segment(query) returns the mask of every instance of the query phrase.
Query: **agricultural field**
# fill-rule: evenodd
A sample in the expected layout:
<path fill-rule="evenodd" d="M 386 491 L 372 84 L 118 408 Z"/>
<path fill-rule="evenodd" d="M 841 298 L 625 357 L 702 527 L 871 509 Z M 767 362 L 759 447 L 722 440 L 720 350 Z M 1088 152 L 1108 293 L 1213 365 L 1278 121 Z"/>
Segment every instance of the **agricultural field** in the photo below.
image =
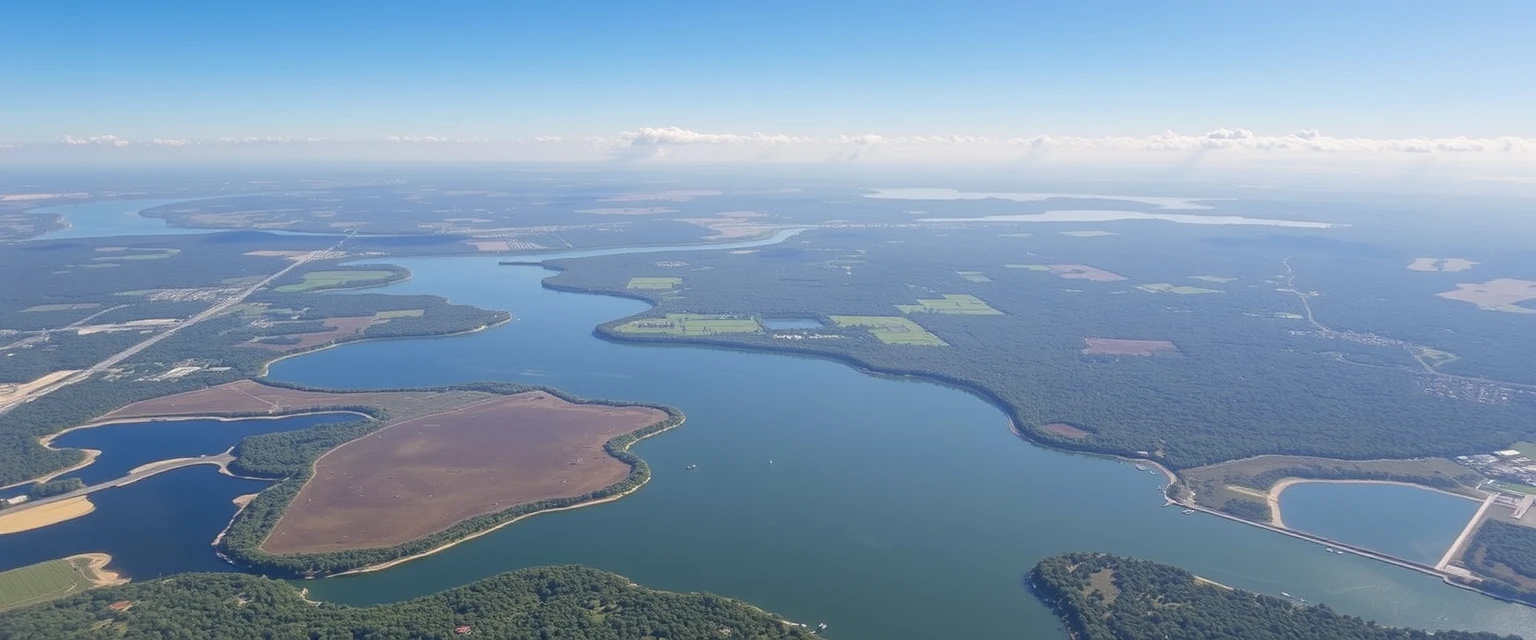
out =
<path fill-rule="evenodd" d="M 92 261 L 105 262 L 166 259 L 181 253 L 181 249 L 171 248 L 140 248 L 118 247 L 98 247 L 94 251 L 107 253 L 111 255 L 90 258 Z"/>
<path fill-rule="evenodd" d="M 1220 290 L 1184 285 L 1176 285 L 1168 283 L 1153 283 L 1147 284 L 1136 285 L 1136 289 L 1151 293 L 1169 293 L 1183 295 L 1192 295 L 1222 293 Z"/>
<path fill-rule="evenodd" d="M 326 453 L 316 462 L 313 478 L 304 485 L 263 544 L 264 551 L 281 554 L 308 553 L 387 547 L 431 535 L 473 517 L 503 511 L 519 504 L 584 495 L 623 481 L 630 473 L 629 465 L 609 455 L 603 445 L 613 438 L 669 419 L 667 412 L 654 408 L 572 403 L 540 390 L 481 401 L 467 406 L 396 422 Z"/>
<path fill-rule="evenodd" d="M 1536 309 L 1519 306 L 1523 302 L 1536 299 L 1536 281 L 1502 278 L 1479 284 L 1457 284 L 1458 289 L 1437 294 L 1441 298 L 1471 303 L 1484 310 L 1520 313 L 1536 313 Z"/>
<path fill-rule="evenodd" d="M 360 286 L 385 282 L 394 277 L 396 272 L 379 270 L 338 270 L 334 271 L 315 271 L 304 273 L 300 282 L 275 287 L 274 291 L 281 293 L 295 293 L 326 289 Z"/>
<path fill-rule="evenodd" d="M 617 333 L 640 335 L 701 336 L 707 335 L 728 334 L 760 333 L 763 329 L 755 318 L 747 316 L 676 313 L 671 313 L 662 318 L 643 318 L 618 325 L 614 329 Z"/>
<path fill-rule="evenodd" d="M 894 344 L 924 346 L 948 346 L 948 344 L 916 323 L 904 317 L 880 316 L 834 316 L 829 317 L 837 326 L 846 328 L 853 327 L 867 328 L 870 334 L 887 344 Z"/>
<path fill-rule="evenodd" d="M 96 308 L 101 305 L 97 303 L 78 303 L 76 304 L 47 304 L 31 306 L 22 310 L 22 312 L 46 312 L 61 311 L 86 310 Z"/>
<path fill-rule="evenodd" d="M 671 290 L 682 284 L 682 279 L 675 277 L 632 277 L 625 288 L 632 290 Z"/>
<path fill-rule="evenodd" d="M 956 274 L 966 280 L 975 283 L 987 283 L 993 281 L 982 272 L 976 271 L 957 271 Z"/>
<path fill-rule="evenodd" d="M 110 558 L 102 554 L 84 554 L 23 567 L 0 573 L 0 612 L 49 601 L 90 588 L 119 582 L 114 574 L 102 570 Z"/>
<path fill-rule="evenodd" d="M 1191 279 L 1223 284 L 1232 282 L 1237 280 L 1237 278 L 1210 275 L 1197 275 L 1189 277 Z"/>
<path fill-rule="evenodd" d="M 1473 489 L 1483 480 L 1480 476 L 1466 467 L 1444 458 L 1429 458 L 1405 460 L 1340 460 L 1302 456 L 1265 455 L 1188 469 L 1181 472 L 1182 482 L 1195 492 L 1196 502 L 1218 510 L 1231 499 L 1262 499 L 1276 482 L 1287 477 L 1314 479 L 1364 479 L 1393 480 L 1423 485 L 1474 496 L 1479 496 Z"/>
<path fill-rule="evenodd" d="M 1023 269 L 1033 271 L 1048 272 L 1065 279 L 1077 279 L 1101 282 L 1122 281 L 1128 279 L 1118 274 L 1094 267 L 1080 264 L 1052 264 L 1048 265 L 1032 264 L 1007 264 L 1006 267 L 1012 269 Z"/>
<path fill-rule="evenodd" d="M 1092 355 L 1110 355 L 1153 356 L 1162 353 L 1178 353 L 1178 349 L 1172 342 L 1164 340 L 1136 340 L 1101 338 L 1084 338 L 1086 346 L 1080 353 Z"/>
<path fill-rule="evenodd" d="M 967 315 L 1003 315 L 1003 313 L 993 308 L 984 301 L 974 296 L 966 294 L 943 294 L 942 299 L 919 299 L 917 305 L 895 305 L 903 314 L 920 313 L 933 313 Z"/>

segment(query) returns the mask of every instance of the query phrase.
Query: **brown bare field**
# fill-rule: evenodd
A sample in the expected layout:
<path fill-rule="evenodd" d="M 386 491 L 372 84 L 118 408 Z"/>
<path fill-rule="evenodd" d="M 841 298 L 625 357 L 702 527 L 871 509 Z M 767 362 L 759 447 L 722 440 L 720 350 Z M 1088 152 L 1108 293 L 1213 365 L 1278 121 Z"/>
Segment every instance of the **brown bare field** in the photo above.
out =
<path fill-rule="evenodd" d="M 1481 284 L 1459 283 L 1457 290 L 1439 293 L 1438 297 L 1477 304 L 1481 309 L 1525 313 L 1536 313 L 1536 310 L 1515 306 L 1519 303 L 1536 298 L 1536 281 L 1531 281 L 1506 278 L 1500 278 Z"/>
<path fill-rule="evenodd" d="M 668 413 L 654 408 L 575 404 L 540 390 L 508 396 L 499 396 L 470 405 L 398 422 L 328 452 L 316 462 L 314 476 L 300 491 L 261 548 L 273 554 L 311 553 L 392 546 L 439 532 L 472 517 L 502 511 L 518 504 L 582 495 L 623 481 L 631 471 L 628 465 L 606 454 L 606 441 L 667 419 Z"/>
<path fill-rule="evenodd" d="M 1101 282 L 1122 281 L 1128 279 L 1118 274 L 1087 265 L 1075 264 L 1058 264 L 1056 265 L 1046 265 L 1051 273 L 1065 279 L 1080 279 Z"/>
<path fill-rule="evenodd" d="M 473 240 L 466 243 L 473 246 L 477 251 L 484 252 L 503 252 L 510 251 L 512 247 L 506 240 Z"/>
<path fill-rule="evenodd" d="M 310 409 L 340 406 L 378 406 L 389 410 L 394 417 L 401 418 L 444 409 L 498 396 L 483 392 L 459 391 L 422 391 L 342 393 L 307 391 L 268 386 L 251 380 L 242 380 L 212 387 L 137 402 L 102 416 L 100 422 L 140 418 L 184 416 L 210 416 L 259 413 L 288 413 Z"/>
<path fill-rule="evenodd" d="M 1178 349 L 1172 342 L 1161 340 L 1137 340 L 1098 338 L 1083 338 L 1087 346 L 1080 353 L 1087 354 L 1097 354 L 1143 356 L 1153 356 L 1160 352 L 1178 353 Z"/>
<path fill-rule="evenodd" d="M 1042 427 L 1048 432 L 1070 438 L 1079 439 L 1087 437 L 1090 433 L 1080 428 L 1064 423 L 1051 423 Z"/>
<path fill-rule="evenodd" d="M 37 506 L 26 506 L 9 509 L 0 513 L 0 535 L 18 533 L 46 527 L 90 514 L 96 509 L 88 496 L 83 495 Z"/>
<path fill-rule="evenodd" d="M 338 317 L 325 319 L 323 324 L 331 329 L 329 331 L 298 334 L 293 334 L 299 338 L 299 342 L 292 344 L 251 343 L 247 346 L 268 349 L 283 352 L 307 349 L 348 338 L 359 336 L 376 321 L 372 316 L 359 316 L 355 317 Z"/>

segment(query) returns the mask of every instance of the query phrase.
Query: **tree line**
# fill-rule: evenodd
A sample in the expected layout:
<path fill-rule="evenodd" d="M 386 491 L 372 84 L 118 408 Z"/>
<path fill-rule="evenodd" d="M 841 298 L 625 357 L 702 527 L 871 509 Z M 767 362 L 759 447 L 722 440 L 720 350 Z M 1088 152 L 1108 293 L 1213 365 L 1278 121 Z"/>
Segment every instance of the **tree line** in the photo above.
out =
<path fill-rule="evenodd" d="M 573 640 L 692 640 L 708 638 L 738 638 L 748 640 L 804 639 L 813 636 L 806 630 L 742 602 L 706 593 L 679 594 L 640 587 L 621 576 L 576 566 L 552 566 L 509 572 L 415 600 L 369 607 L 307 602 L 295 587 L 283 582 L 245 574 L 183 574 L 151 581 L 95 590 L 0 615 L 0 637 L 17 640 L 49 640 L 60 637 L 135 640 L 178 638 L 342 638 L 445 640 L 462 636 L 530 640 L 557 638 Z"/>
<path fill-rule="evenodd" d="M 1303 605 L 1284 599 L 1202 583 L 1187 570 L 1148 561 L 1094 553 L 1076 553 L 1046 558 L 1032 570 L 1027 581 L 1036 595 L 1060 617 L 1076 640 L 1207 640 L 1240 638 L 1244 640 L 1499 640 L 1497 634 L 1454 631 L 1426 631 L 1380 626 L 1357 617 L 1339 614 L 1325 605 Z M 1518 640 L 1517 636 L 1503 636 L 1507 640 Z"/>

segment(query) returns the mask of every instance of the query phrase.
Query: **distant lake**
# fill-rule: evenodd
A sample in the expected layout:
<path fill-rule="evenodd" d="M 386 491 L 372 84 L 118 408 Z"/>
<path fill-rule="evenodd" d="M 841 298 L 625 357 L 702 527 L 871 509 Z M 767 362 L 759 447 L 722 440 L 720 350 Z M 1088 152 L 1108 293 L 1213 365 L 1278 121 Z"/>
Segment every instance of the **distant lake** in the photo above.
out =
<path fill-rule="evenodd" d="M 44 234 L 40 239 L 58 239 L 96 237 L 209 233 L 210 230 L 169 227 L 163 219 L 143 217 L 141 211 L 160 206 L 200 200 L 206 198 L 175 198 L 171 199 L 139 199 L 100 201 L 50 206 L 29 210 L 33 213 L 61 215 L 69 227 Z"/>
<path fill-rule="evenodd" d="M 333 413 L 296 416 L 273 419 L 217 420 L 210 419 L 129 421 L 69 432 L 55 439 L 53 444 L 57 448 L 95 449 L 102 452 L 95 462 L 79 470 L 65 474 L 60 477 L 79 477 L 87 486 L 127 475 L 134 468 L 154 461 L 222 453 L 247 436 L 303 429 L 320 424 L 358 421 L 358 415 Z"/>
<path fill-rule="evenodd" d="M 950 188 L 888 188 L 874 190 L 863 197 L 877 199 L 922 200 L 976 200 L 991 199 L 1024 202 L 1035 202 L 1053 199 L 1079 199 L 1124 201 L 1152 205 L 1164 210 L 1207 210 L 1213 207 L 1202 203 L 1206 201 L 1229 200 L 1229 198 L 1205 198 L 1154 196 L 1132 196 L 1105 194 L 1084 194 L 1037 192 L 982 192 L 962 191 Z"/>
<path fill-rule="evenodd" d="M 1060 210 L 1036 214 L 996 215 L 966 218 L 923 218 L 923 222 L 1033 223 L 1072 222 L 1103 222 L 1149 220 L 1164 221 L 1186 224 L 1211 225 L 1248 225 L 1305 228 L 1331 228 L 1339 225 L 1329 223 L 1271 219 L 1251 218 L 1240 216 L 1148 213 L 1133 211 L 1105 210 Z"/>
<path fill-rule="evenodd" d="M 1368 483 L 1332 483 L 1310 482 L 1290 486 L 1281 493 L 1280 504 L 1283 519 L 1287 527 L 1430 565 L 1436 564 L 1480 506 L 1477 501 L 1425 489 L 1399 485 Z"/>

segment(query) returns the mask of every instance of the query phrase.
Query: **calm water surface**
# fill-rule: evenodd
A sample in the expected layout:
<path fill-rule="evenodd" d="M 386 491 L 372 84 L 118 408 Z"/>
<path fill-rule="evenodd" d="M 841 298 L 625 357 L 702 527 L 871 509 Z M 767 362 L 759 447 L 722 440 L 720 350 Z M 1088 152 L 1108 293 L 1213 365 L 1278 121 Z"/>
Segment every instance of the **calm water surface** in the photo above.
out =
<path fill-rule="evenodd" d="M 397 260 L 415 275 L 390 291 L 441 294 L 456 302 L 512 311 L 514 322 L 469 336 L 359 343 L 282 361 L 271 368 L 274 379 L 325 386 L 379 388 L 496 380 L 552 385 L 579 395 L 665 403 L 688 413 L 684 427 L 637 444 L 635 451 L 651 463 L 655 478 L 639 492 L 616 503 L 533 518 L 424 559 L 373 574 L 303 583 L 319 598 L 360 605 L 415 597 L 511 569 L 553 563 L 578 563 L 617 572 L 653 587 L 683 591 L 706 590 L 741 598 L 805 623 L 827 622 L 836 638 L 1065 637 L 1056 621 L 1021 585 L 1026 571 L 1047 554 L 1096 549 L 1173 563 L 1225 584 L 1272 594 L 1283 591 L 1388 624 L 1514 632 L 1536 629 L 1536 611 L 1446 586 L 1435 578 L 1360 558 L 1327 554 L 1315 545 L 1224 520 L 1161 508 L 1162 478 L 1122 463 L 1037 448 L 1010 435 L 1003 412 L 969 394 L 939 385 L 866 376 L 838 363 L 810 358 L 685 347 L 620 345 L 593 337 L 594 325 L 646 309 L 637 301 L 543 290 L 539 283 L 549 273 L 536 267 L 500 267 L 486 257 Z"/>
<path fill-rule="evenodd" d="M 234 446 L 247 436 L 303 429 L 320 424 L 350 422 L 361 419 L 358 415 L 333 413 L 296 416 L 272 419 L 220 420 L 204 419 L 123 422 L 70 432 L 54 439 L 54 447 L 94 449 L 102 452 L 92 464 L 62 477 L 77 477 L 89 485 L 125 476 L 134 468 L 155 461 L 220 453 Z"/>
<path fill-rule="evenodd" d="M 1284 521 L 1288 527 L 1430 565 L 1436 564 L 1480 506 L 1478 501 L 1409 486 L 1366 483 L 1303 483 L 1289 487 L 1281 494 L 1280 503 Z"/>
<path fill-rule="evenodd" d="M 105 201 L 59 205 L 34 209 L 33 213 L 60 214 L 69 227 L 45 234 L 40 239 L 63 239 L 68 238 L 209 233 L 209 230 L 169 227 L 163 219 L 143 217 L 141 211 L 159 206 L 193 201 L 204 198 L 175 198 L 171 199 L 140 199 Z"/>
<path fill-rule="evenodd" d="M 231 571 L 235 569 L 216 556 L 210 543 L 237 511 L 232 499 L 239 495 L 258 492 L 269 483 L 221 475 L 213 466 L 194 466 L 157 475 L 129 485 L 96 492 L 89 497 L 97 508 L 92 514 L 45 528 L 0 536 L 0 571 L 79 553 L 104 552 L 114 556 L 110 568 L 138 581 L 186 571 Z"/>

